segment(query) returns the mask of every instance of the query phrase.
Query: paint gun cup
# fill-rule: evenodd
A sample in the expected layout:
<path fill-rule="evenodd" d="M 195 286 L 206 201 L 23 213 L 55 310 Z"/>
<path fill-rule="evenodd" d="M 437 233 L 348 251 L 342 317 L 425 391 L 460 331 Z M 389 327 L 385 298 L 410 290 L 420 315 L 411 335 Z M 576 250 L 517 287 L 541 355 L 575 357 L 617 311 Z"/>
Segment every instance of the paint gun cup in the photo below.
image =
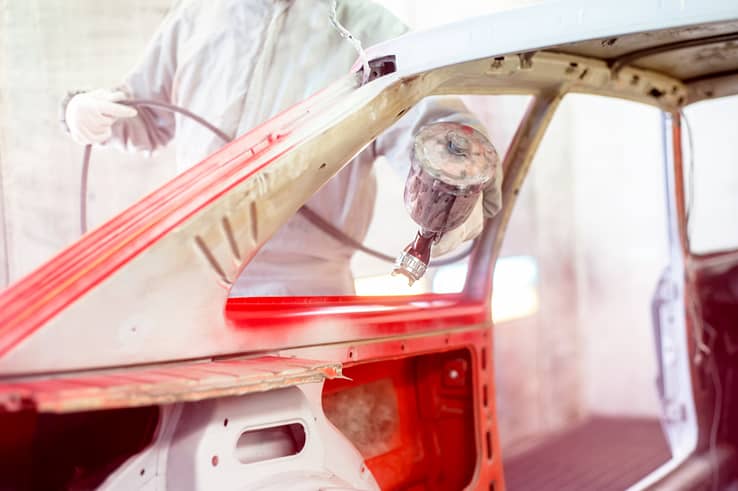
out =
<path fill-rule="evenodd" d="M 457 123 L 438 123 L 425 126 L 416 134 L 412 150 L 410 171 L 405 185 L 404 196 L 405 207 L 414 221 L 420 226 L 415 238 L 404 250 L 396 261 L 393 275 L 404 275 L 411 286 L 425 274 L 430 260 L 432 245 L 440 240 L 443 234 L 463 224 L 469 217 L 484 188 L 493 177 L 499 159 L 494 148 L 484 135 L 469 126 Z"/>

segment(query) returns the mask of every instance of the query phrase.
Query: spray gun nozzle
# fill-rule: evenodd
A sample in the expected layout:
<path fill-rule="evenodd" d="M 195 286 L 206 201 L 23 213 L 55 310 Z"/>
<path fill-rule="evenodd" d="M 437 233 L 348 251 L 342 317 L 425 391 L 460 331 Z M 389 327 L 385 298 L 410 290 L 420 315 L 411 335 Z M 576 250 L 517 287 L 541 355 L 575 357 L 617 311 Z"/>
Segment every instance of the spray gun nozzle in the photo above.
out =
<path fill-rule="evenodd" d="M 397 259 L 392 275 L 401 274 L 407 278 L 410 287 L 425 274 L 430 260 L 430 254 L 431 246 L 436 238 L 436 233 L 426 233 L 418 231 L 416 237 L 413 242 L 407 246 L 401 255 Z"/>

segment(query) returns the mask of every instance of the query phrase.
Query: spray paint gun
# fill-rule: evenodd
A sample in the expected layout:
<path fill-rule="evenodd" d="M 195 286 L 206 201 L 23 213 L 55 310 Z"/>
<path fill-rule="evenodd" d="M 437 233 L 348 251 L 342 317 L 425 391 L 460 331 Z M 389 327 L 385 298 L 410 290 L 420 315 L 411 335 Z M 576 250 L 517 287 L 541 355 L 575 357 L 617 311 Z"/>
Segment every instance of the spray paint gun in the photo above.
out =
<path fill-rule="evenodd" d="M 424 127 L 416 134 L 411 155 L 411 165 L 404 192 L 404 200 L 407 211 L 420 228 L 414 240 L 404 250 L 396 261 L 393 275 L 400 274 L 406 276 L 410 286 L 425 274 L 430 258 L 432 245 L 440 240 L 443 234 L 463 224 L 469 217 L 486 184 L 492 179 L 498 160 L 496 151 L 484 135 L 469 126 L 457 123 L 436 123 Z"/>

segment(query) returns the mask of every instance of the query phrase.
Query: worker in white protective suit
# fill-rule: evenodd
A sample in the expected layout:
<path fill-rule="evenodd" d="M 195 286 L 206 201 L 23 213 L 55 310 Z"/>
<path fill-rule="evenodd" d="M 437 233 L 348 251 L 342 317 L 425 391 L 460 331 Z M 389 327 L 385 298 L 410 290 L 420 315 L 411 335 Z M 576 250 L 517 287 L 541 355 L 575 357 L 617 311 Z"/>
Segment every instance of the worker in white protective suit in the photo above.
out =
<path fill-rule="evenodd" d="M 243 134 L 288 107 L 294 105 L 347 73 L 357 57 L 353 48 L 329 23 L 330 0 L 194 0 L 181 2 L 170 12 L 147 48 L 143 58 L 119 89 L 70 94 L 64 108 L 64 120 L 73 139 L 82 144 L 117 144 L 127 149 L 153 151 L 175 138 L 178 171 L 187 170 L 223 145 L 219 138 L 195 122 L 163 110 L 144 108 L 137 109 L 115 103 L 125 98 L 151 99 L 183 106 L 234 137 Z M 292 295 L 349 295 L 355 292 L 349 261 L 355 249 L 344 244 L 296 214 L 267 242 L 249 264 L 231 290 L 231 296 Z M 479 126 L 458 98 L 424 100 L 362 152 L 308 201 L 307 206 L 360 242 L 368 231 L 377 190 L 371 164 L 382 154 L 403 176 L 407 175 L 412 136 L 421 125 L 438 121 L 454 121 Z M 338 0 L 337 20 L 366 46 L 402 35 L 407 29 L 403 23 L 378 5 L 367 1 Z M 434 248 L 436 254 L 448 251 L 481 232 L 483 218 L 481 201 L 466 224 L 447 234 Z M 499 178 L 485 194 L 486 215 L 492 216 L 500 207 Z"/>

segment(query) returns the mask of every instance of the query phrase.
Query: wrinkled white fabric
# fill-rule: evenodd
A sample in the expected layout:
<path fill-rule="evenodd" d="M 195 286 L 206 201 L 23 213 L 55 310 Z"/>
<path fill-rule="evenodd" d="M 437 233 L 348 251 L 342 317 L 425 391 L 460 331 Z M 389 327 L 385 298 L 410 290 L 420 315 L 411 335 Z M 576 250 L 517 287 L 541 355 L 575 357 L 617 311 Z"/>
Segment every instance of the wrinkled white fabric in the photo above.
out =
<path fill-rule="evenodd" d="M 348 72 L 356 57 L 355 50 L 330 26 L 328 1 L 322 0 L 191 0 L 180 3 L 168 16 L 149 45 L 141 62 L 127 78 L 123 88 L 131 98 L 161 100 L 182 106 L 201 116 L 234 137 L 243 134 L 286 108 L 299 102 Z M 271 295 L 328 295 L 351 294 L 355 291 L 349 263 L 354 250 L 316 228 L 298 214 L 288 221 L 260 251 L 244 271 L 230 293 L 234 296 Z M 372 169 L 375 158 L 383 154 L 403 175 L 407 174 L 411 137 L 422 124 L 444 120 L 480 126 L 457 98 L 434 98 L 424 100 L 352 161 L 307 202 L 309 207 L 357 240 L 363 240 L 370 222 L 376 193 L 376 184 Z M 122 121 L 113 127 L 113 141 L 129 149 L 151 151 L 167 143 L 176 135 L 176 152 L 179 171 L 187 169 L 220 147 L 223 143 L 206 129 L 182 116 L 142 107 L 138 117 Z M 338 0 L 338 21 L 367 46 L 401 35 L 407 29 L 399 20 L 374 3 L 356 0 Z"/>
<path fill-rule="evenodd" d="M 117 120 L 124 118 L 129 118 L 137 116 L 137 110 L 131 107 L 116 103 L 126 98 L 126 94 L 122 92 L 102 89 L 78 94 L 71 98 L 65 110 L 65 120 L 71 136 L 75 141 L 83 145 L 101 143 L 109 139 L 112 135 L 112 127 Z"/>

